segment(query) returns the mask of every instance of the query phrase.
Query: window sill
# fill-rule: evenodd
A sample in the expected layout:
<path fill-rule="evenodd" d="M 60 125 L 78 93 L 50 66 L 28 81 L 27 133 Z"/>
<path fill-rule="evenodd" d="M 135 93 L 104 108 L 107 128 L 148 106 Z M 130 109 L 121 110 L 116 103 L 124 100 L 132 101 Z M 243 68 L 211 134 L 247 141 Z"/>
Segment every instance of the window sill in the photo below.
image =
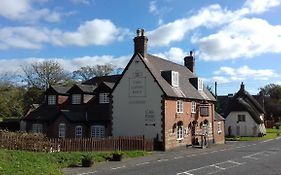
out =
<path fill-rule="evenodd" d="M 182 141 L 184 139 L 182 138 L 178 138 L 177 141 Z"/>

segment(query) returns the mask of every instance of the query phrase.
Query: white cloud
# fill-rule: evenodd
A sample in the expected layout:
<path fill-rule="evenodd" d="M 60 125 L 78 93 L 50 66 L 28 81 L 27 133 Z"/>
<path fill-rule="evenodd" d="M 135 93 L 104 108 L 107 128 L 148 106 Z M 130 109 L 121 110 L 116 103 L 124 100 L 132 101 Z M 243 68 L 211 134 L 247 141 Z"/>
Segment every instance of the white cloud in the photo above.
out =
<path fill-rule="evenodd" d="M 250 58 L 264 53 L 281 53 L 281 25 L 270 25 L 267 21 L 260 19 L 255 18 L 251 19 L 244 18 L 233 22 L 229 24 L 223 28 L 218 32 L 205 37 L 199 38 L 194 38 L 193 41 L 194 43 L 198 44 L 201 52 L 199 57 L 205 60 L 217 61 L 222 60 L 236 59 L 242 57 L 246 57 Z"/>
<path fill-rule="evenodd" d="M 149 12 L 152 13 L 158 13 L 158 10 L 156 6 L 156 1 L 151 1 L 149 4 Z"/>
<path fill-rule="evenodd" d="M 124 29 L 116 27 L 110 20 L 95 19 L 91 21 L 87 21 L 83 24 L 79 26 L 76 32 L 67 32 L 63 33 L 62 39 L 61 41 L 63 45 L 76 45 L 80 46 L 95 45 L 106 45 L 111 43 L 116 40 L 122 40 L 124 36 L 128 34 L 129 33 L 127 29 Z"/>
<path fill-rule="evenodd" d="M 64 69 L 70 72 L 76 70 L 82 66 L 91 66 L 99 64 L 99 65 L 108 64 L 112 64 L 115 66 L 119 67 L 124 68 L 128 62 L 131 56 L 127 56 L 115 57 L 111 55 L 104 55 L 102 56 L 88 56 L 80 57 L 69 59 L 56 58 L 52 59 L 44 58 L 34 58 L 14 59 L 0 59 L 0 74 L 3 73 L 11 73 L 22 74 L 21 66 L 24 66 L 34 62 L 48 60 L 53 60 L 57 61 L 62 65 Z"/>
<path fill-rule="evenodd" d="M 72 3 L 77 4 L 83 4 L 87 5 L 91 3 L 90 2 L 89 0 L 70 0 Z"/>
<path fill-rule="evenodd" d="M 64 46 L 69 45 L 83 46 L 96 45 L 106 45 L 111 43 L 115 41 L 119 41 L 123 39 L 129 33 L 128 29 L 119 28 L 114 25 L 110 20 L 102 19 L 95 19 L 91 21 L 87 21 L 79 26 L 75 32 L 63 31 L 56 29 L 51 30 L 47 28 L 33 27 L 8 27 L 0 28 L 0 49 L 18 48 L 27 49 L 39 49 L 43 47 L 43 44 L 48 43 L 54 45 Z"/>
<path fill-rule="evenodd" d="M 164 58 L 171 61 L 181 64 L 182 64 L 185 56 L 187 56 L 187 53 L 185 52 L 180 48 L 173 47 L 171 48 L 170 49 L 170 50 L 166 52 L 154 54 L 155 55 L 160 56 L 158 57 Z"/>
<path fill-rule="evenodd" d="M 184 39 L 185 35 L 190 31 L 200 27 L 212 28 L 221 26 L 222 25 L 230 23 L 239 19 L 245 17 L 245 15 L 260 13 L 264 12 L 268 10 L 273 7 L 280 5 L 280 0 L 265 0 L 263 3 L 263 0 L 250 0 L 245 2 L 245 3 L 241 8 L 234 11 L 229 10 L 220 6 L 221 5 L 215 4 L 201 8 L 199 11 L 190 17 L 179 19 L 174 21 L 160 26 L 154 30 L 148 32 L 148 36 L 150 37 L 150 42 L 152 46 L 163 46 L 168 45 L 172 42 L 180 41 Z M 150 11 L 155 11 L 153 5 Z"/>
<path fill-rule="evenodd" d="M 60 21 L 61 14 L 57 12 L 50 11 L 50 10 L 46 8 L 38 9 L 33 8 L 33 2 L 42 3 L 46 1 L 37 1 L 39 2 L 32 0 L 1 0 L 0 11 L 0 16 L 7 18 L 7 19 L 21 21 L 25 23 L 33 23 L 41 19 L 43 19 L 48 22 L 56 22 Z"/>
<path fill-rule="evenodd" d="M 220 67 L 219 70 L 214 72 L 215 76 L 211 77 L 213 81 L 217 81 L 219 83 L 229 83 L 235 81 L 254 80 L 263 80 L 263 81 L 272 79 L 273 78 L 279 77 L 281 76 L 274 71 L 275 70 L 269 69 L 252 69 L 247 66 L 243 66 L 236 69 L 234 68 L 228 67 L 224 66 L 226 67 Z"/>

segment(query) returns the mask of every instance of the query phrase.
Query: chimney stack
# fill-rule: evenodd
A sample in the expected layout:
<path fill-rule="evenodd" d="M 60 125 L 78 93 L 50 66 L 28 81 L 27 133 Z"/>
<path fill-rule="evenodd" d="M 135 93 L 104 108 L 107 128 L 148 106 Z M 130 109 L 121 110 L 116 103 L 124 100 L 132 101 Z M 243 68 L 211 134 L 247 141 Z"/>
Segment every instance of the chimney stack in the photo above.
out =
<path fill-rule="evenodd" d="M 243 82 L 241 82 L 240 89 L 240 91 L 245 91 L 245 86 Z"/>
<path fill-rule="evenodd" d="M 144 57 L 146 57 L 147 53 L 147 45 L 148 39 L 145 35 L 144 33 L 144 29 L 137 29 L 137 35 L 134 39 L 134 53 L 139 53 Z"/>
<path fill-rule="evenodd" d="M 193 55 L 194 55 L 192 50 L 191 52 L 190 50 L 190 55 L 185 57 L 184 60 L 184 65 L 193 73 L 195 73 L 195 59 Z"/>

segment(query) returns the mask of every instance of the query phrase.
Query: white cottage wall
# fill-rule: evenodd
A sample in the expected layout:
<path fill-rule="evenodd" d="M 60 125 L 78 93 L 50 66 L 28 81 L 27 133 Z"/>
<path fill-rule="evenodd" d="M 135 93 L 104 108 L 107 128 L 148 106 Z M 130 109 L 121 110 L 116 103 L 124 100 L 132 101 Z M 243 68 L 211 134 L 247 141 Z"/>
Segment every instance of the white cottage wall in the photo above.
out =
<path fill-rule="evenodd" d="M 231 126 L 231 131 L 232 135 L 237 136 L 258 136 L 258 134 L 262 132 L 260 129 L 261 128 L 260 125 L 255 122 L 248 112 L 244 111 L 234 111 L 236 112 L 232 112 L 226 117 L 225 124 L 225 134 L 226 136 L 229 135 L 229 126 Z M 237 123 L 238 119 L 238 115 L 245 115 L 245 122 L 241 122 Z M 238 131 L 239 127 L 241 129 Z"/>
<path fill-rule="evenodd" d="M 130 65 L 112 94 L 113 117 L 112 126 L 112 130 L 113 136 L 140 136 L 144 135 L 146 139 L 147 138 L 154 138 L 158 135 L 160 142 L 162 137 L 162 131 L 161 124 L 162 126 L 161 115 L 162 97 L 163 93 L 162 91 L 138 55 L 136 55 L 133 59 Z"/>

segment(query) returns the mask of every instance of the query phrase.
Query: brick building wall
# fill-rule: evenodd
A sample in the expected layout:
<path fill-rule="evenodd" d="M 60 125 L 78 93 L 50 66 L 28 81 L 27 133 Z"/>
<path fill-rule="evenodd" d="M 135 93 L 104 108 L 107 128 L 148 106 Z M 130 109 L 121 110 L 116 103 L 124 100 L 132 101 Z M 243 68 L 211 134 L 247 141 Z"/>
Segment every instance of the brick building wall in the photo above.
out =
<path fill-rule="evenodd" d="M 214 104 L 209 104 L 209 116 L 200 116 L 199 107 L 200 103 L 198 101 L 196 104 L 196 113 L 191 113 L 191 101 L 183 101 L 183 113 L 176 113 L 176 100 L 165 100 L 165 140 L 165 150 L 171 149 L 179 146 L 192 145 L 192 140 L 197 138 L 200 143 L 202 136 L 199 136 L 203 134 L 203 126 L 204 122 L 208 124 L 208 137 L 209 143 L 214 143 L 214 130 L 213 132 L 214 126 Z M 177 137 L 177 125 L 182 122 L 183 129 L 183 139 L 178 141 Z M 191 136 L 193 131 L 196 136 Z M 192 129 L 193 125 L 195 130 Z M 216 137 L 220 138 L 220 135 Z"/>
<path fill-rule="evenodd" d="M 219 121 L 215 121 L 214 124 L 214 134 L 215 144 L 224 144 L 225 142 L 225 134 L 224 121 Z M 220 122 L 221 124 L 221 132 L 219 132 L 218 127 L 219 129 L 218 124 Z"/>

